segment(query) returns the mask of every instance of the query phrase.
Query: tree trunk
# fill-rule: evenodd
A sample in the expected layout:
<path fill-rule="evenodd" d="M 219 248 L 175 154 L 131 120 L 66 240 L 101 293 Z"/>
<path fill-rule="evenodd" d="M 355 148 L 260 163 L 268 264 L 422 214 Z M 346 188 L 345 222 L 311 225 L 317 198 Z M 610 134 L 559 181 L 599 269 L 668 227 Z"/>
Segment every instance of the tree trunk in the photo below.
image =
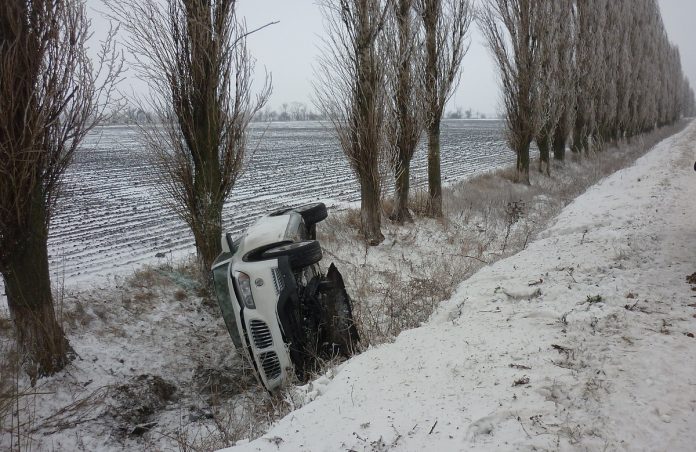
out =
<path fill-rule="evenodd" d="M 540 153 L 539 167 L 539 171 L 543 173 L 544 171 L 544 167 L 545 165 L 547 175 L 550 176 L 550 137 L 546 130 L 542 130 L 537 138 L 537 145 L 539 149 Z"/>
<path fill-rule="evenodd" d="M 526 144 L 522 143 L 517 150 L 517 181 L 526 185 L 530 185 L 529 169 L 529 150 L 530 144 L 528 141 Z"/>
<path fill-rule="evenodd" d="M 415 44 L 411 31 L 411 23 L 410 16 L 413 5 L 413 0 L 399 0 L 398 4 L 394 6 L 398 28 L 399 43 L 398 48 L 398 60 L 396 60 L 397 84 L 395 95 L 396 118 L 395 119 L 397 132 L 395 142 L 398 153 L 394 167 L 395 175 L 395 197 L 394 209 L 390 217 L 394 221 L 399 224 L 413 220 L 408 208 L 408 202 L 410 178 L 410 163 L 418 142 L 420 124 L 417 118 L 418 112 L 413 109 L 415 93 L 415 88 L 412 75 L 413 53 L 413 48 Z"/>
<path fill-rule="evenodd" d="M 443 216 L 442 205 L 442 194 L 440 144 L 440 118 L 433 118 L 431 123 L 428 127 L 428 172 L 429 200 L 428 211 L 430 216 L 438 218 Z"/>
<path fill-rule="evenodd" d="M 576 116 L 572 130 L 572 140 L 571 151 L 574 153 L 581 154 L 583 150 L 585 150 L 587 146 L 587 135 L 586 131 L 587 129 L 585 121 L 581 117 L 581 111 L 580 108 Z"/>
<path fill-rule="evenodd" d="M 554 134 L 553 141 L 553 151 L 555 160 L 563 161 L 565 157 L 566 139 L 567 132 L 560 127 L 557 127 Z"/>
<path fill-rule="evenodd" d="M 395 179 L 395 205 L 391 217 L 392 221 L 402 225 L 405 222 L 412 222 L 413 220 L 408 208 L 408 201 L 410 182 L 410 161 L 407 159 L 400 155 L 399 160 L 399 168 L 396 172 Z"/>
<path fill-rule="evenodd" d="M 217 90 L 220 84 L 219 68 L 215 66 L 209 55 L 216 46 L 213 34 L 214 25 L 210 9 L 201 5 L 187 11 L 189 40 L 191 44 L 191 69 L 193 90 L 187 96 L 190 104 L 185 107 L 191 109 L 190 118 L 184 117 L 185 130 L 191 135 L 187 141 L 194 165 L 195 211 L 193 221 L 199 224 L 192 227 L 196 245 L 197 255 L 202 281 L 209 281 L 211 266 L 217 256 L 221 251 L 220 239 L 222 232 L 222 219 L 223 197 L 220 193 L 223 179 L 219 154 L 221 126 L 218 117 L 222 109 L 218 99 Z"/>
<path fill-rule="evenodd" d="M 40 377 L 51 375 L 61 370 L 72 358 L 72 350 L 62 328 L 57 321 L 54 309 L 48 264 L 47 241 L 48 234 L 45 208 L 42 199 L 39 186 L 32 202 L 30 224 L 24 237 L 20 238 L 21 243 L 10 256 L 6 270 L 2 273 L 5 285 L 9 308 L 16 334 L 16 338 L 23 356 L 23 366 L 33 383 Z"/>
<path fill-rule="evenodd" d="M 425 73 L 426 80 L 425 84 L 428 123 L 427 127 L 428 141 L 428 181 L 429 191 L 428 214 L 433 217 L 442 217 L 442 196 L 440 158 L 440 124 L 444 105 L 440 104 L 438 85 L 443 80 L 438 63 L 438 23 L 441 12 L 439 1 L 435 2 L 425 2 L 425 8 L 422 14 L 425 33 L 425 48 L 426 52 Z"/>
<path fill-rule="evenodd" d="M 361 225 L 363 234 L 367 242 L 371 246 L 376 246 L 384 240 L 384 236 L 381 232 L 380 203 L 380 192 L 379 181 L 369 175 L 360 175 L 361 195 Z"/>
<path fill-rule="evenodd" d="M 193 228 L 199 268 L 203 281 L 207 281 L 210 273 L 212 264 L 221 251 L 221 246 L 220 242 L 222 233 L 221 216 L 221 211 L 217 212 L 210 211 L 207 218 L 199 218 L 200 223 L 197 227 Z"/>
<path fill-rule="evenodd" d="M 198 258 L 201 268 L 201 275 L 204 281 L 208 279 L 212 263 L 221 251 L 220 239 L 222 232 L 222 215 L 223 201 L 220 193 L 222 180 L 216 140 L 207 137 L 202 126 L 198 131 L 198 139 L 202 147 L 196 151 L 204 156 L 196 169 L 194 188 L 196 192 L 196 202 L 198 206 L 197 216 L 194 220 L 200 224 L 193 228 Z M 208 122 L 205 126 L 216 127 Z"/>
<path fill-rule="evenodd" d="M 571 147 L 571 151 L 575 153 L 580 154 L 584 151 L 588 151 L 588 138 L 587 134 L 580 129 L 576 128 L 573 132 L 573 142 Z"/>

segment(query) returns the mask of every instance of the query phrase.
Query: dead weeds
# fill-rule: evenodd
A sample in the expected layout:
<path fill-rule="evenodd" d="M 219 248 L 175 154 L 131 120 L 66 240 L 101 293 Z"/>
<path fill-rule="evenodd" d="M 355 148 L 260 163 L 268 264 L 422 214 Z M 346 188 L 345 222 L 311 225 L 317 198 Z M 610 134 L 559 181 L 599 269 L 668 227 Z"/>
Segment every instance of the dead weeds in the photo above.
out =
<path fill-rule="evenodd" d="M 129 381 L 112 389 L 114 403 L 109 406 L 109 414 L 118 421 L 122 432 L 128 435 L 141 435 L 153 428 L 153 420 L 156 414 L 164 408 L 169 402 L 173 401 L 177 392 L 177 388 L 173 383 L 155 375 L 144 374 L 133 378 Z"/>

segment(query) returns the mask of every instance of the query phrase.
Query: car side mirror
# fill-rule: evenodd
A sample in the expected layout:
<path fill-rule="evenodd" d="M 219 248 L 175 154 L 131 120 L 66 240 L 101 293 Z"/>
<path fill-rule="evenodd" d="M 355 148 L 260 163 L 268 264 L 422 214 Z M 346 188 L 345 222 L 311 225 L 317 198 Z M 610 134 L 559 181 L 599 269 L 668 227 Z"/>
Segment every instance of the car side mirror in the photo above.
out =
<path fill-rule="evenodd" d="M 234 238 L 231 232 L 227 232 L 222 235 L 221 240 L 221 247 L 223 253 L 232 253 L 232 254 L 236 251 L 236 247 L 234 243 Z"/>

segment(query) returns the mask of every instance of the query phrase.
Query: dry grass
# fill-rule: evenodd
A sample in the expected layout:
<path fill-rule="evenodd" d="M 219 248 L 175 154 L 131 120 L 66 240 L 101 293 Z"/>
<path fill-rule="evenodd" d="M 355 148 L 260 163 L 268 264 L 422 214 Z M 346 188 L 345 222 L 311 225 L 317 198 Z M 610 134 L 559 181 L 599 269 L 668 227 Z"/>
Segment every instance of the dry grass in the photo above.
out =
<path fill-rule="evenodd" d="M 174 292 L 173 296 L 175 300 L 180 302 L 188 299 L 188 296 L 187 292 L 183 289 L 178 289 Z"/>
<path fill-rule="evenodd" d="M 35 439 L 31 431 L 35 418 L 34 410 L 26 410 L 26 406 L 31 406 L 37 392 L 35 389 L 24 383 L 25 379 L 21 366 L 21 358 L 16 343 L 13 339 L 0 335 L 0 444 L 7 446 L 9 450 L 31 450 Z"/>
<path fill-rule="evenodd" d="M 443 195 L 444 218 L 436 220 L 427 218 L 427 192 L 421 189 L 413 190 L 409 206 L 416 219 L 414 224 L 399 226 L 386 220 L 394 202 L 388 198 L 383 201 L 385 242 L 378 247 L 367 247 L 357 232 L 360 224 L 359 210 L 351 209 L 332 213 L 319 229 L 319 236 L 327 259 L 335 261 L 343 274 L 348 290 L 354 301 L 354 313 L 364 345 L 377 344 L 391 340 L 402 331 L 417 326 L 426 321 L 441 301 L 450 298 L 457 285 L 483 266 L 523 249 L 565 205 L 602 178 L 632 163 L 660 141 L 684 128 L 686 122 L 591 154 L 579 155 L 568 152 L 564 162 L 552 161 L 551 177 L 532 170 L 531 186 L 515 183 L 515 168 L 507 168 L 479 175 L 445 189 Z"/>
<path fill-rule="evenodd" d="M 16 383 L 19 370 L 19 365 L 18 358 L 14 341 L 6 339 L 0 339 L 0 432 L 5 433 L 8 429 L 7 421 L 16 402 L 17 396 L 17 390 Z"/>
<path fill-rule="evenodd" d="M 127 279 L 127 284 L 134 288 L 145 289 L 151 289 L 156 287 L 160 287 L 168 283 L 169 281 L 164 274 L 164 270 L 170 267 L 168 266 L 161 267 L 145 266 L 135 272 L 132 276 Z"/>
<path fill-rule="evenodd" d="M 274 421 L 281 418 L 294 409 L 290 398 L 284 395 L 270 395 L 259 390 L 253 390 L 246 393 L 242 396 L 229 401 L 224 406 L 217 408 L 206 414 L 209 421 L 204 423 L 189 423 L 172 432 L 157 431 L 159 434 L 175 441 L 180 451 L 185 452 L 193 452 L 215 450 L 231 446 L 240 440 L 257 438 L 265 433 Z"/>

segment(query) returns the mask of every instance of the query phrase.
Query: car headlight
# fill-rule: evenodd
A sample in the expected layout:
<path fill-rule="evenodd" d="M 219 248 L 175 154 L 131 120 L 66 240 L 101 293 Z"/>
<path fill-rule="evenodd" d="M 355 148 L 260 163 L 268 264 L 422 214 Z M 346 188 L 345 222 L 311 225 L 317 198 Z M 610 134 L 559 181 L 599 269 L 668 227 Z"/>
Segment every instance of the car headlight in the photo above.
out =
<path fill-rule="evenodd" d="M 241 297 L 243 302 L 246 307 L 251 309 L 255 309 L 255 305 L 251 289 L 251 284 L 250 277 L 246 274 L 240 271 L 237 276 L 237 281 L 239 288 Z"/>

